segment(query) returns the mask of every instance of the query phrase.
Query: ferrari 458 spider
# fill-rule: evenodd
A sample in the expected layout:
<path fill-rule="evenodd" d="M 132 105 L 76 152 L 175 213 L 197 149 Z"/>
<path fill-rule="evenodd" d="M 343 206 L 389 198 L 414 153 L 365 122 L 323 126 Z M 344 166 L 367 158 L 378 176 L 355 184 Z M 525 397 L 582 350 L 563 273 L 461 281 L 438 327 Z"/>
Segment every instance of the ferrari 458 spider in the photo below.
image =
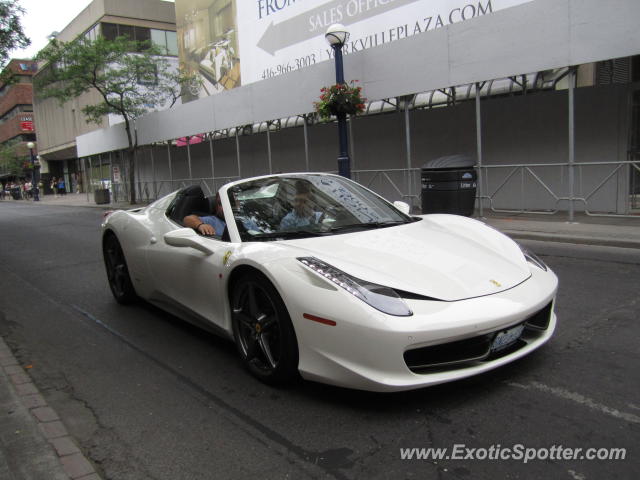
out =
<path fill-rule="evenodd" d="M 540 259 L 497 231 L 476 220 L 450 214 L 411 215 L 405 202 L 390 203 L 357 183 L 335 175 L 302 173 L 264 176 L 237 181 L 221 187 L 217 196 L 205 197 L 200 186 L 192 186 L 170 194 L 141 209 L 115 211 L 104 220 L 102 245 L 109 283 L 116 300 L 125 304 L 139 298 L 233 340 L 244 365 L 254 376 L 267 383 L 286 383 L 298 377 L 372 392 L 414 389 L 475 375 L 516 360 L 546 343 L 555 329 L 554 301 L 558 284 L 556 276 Z M 202 227 L 203 223 L 219 226 L 215 236 L 200 235 L 214 230 Z M 185 228 L 185 217 L 197 218 L 195 228 Z"/>

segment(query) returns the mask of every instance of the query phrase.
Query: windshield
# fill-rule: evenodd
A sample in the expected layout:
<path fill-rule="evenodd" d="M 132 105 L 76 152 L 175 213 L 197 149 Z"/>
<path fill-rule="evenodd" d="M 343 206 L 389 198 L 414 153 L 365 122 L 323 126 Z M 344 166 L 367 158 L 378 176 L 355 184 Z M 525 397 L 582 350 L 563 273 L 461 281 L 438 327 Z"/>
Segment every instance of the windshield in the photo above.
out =
<path fill-rule="evenodd" d="M 404 214 L 391 205 L 354 182 L 338 176 L 315 174 L 272 177 L 249 181 L 229 188 L 228 193 L 229 198 L 242 241 L 272 240 L 344 233 L 366 229 L 386 227 L 414 221 L 411 217 Z"/>

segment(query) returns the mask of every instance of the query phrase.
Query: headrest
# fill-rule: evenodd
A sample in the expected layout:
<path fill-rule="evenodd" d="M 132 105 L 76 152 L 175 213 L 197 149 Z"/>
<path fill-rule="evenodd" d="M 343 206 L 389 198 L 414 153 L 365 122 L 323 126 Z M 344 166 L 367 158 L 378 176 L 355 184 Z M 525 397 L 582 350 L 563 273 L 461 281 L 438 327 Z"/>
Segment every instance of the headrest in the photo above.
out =
<path fill-rule="evenodd" d="M 199 197 L 204 198 L 204 194 L 202 188 L 198 185 L 193 185 L 186 187 L 176 194 L 179 196 L 195 197 Z"/>

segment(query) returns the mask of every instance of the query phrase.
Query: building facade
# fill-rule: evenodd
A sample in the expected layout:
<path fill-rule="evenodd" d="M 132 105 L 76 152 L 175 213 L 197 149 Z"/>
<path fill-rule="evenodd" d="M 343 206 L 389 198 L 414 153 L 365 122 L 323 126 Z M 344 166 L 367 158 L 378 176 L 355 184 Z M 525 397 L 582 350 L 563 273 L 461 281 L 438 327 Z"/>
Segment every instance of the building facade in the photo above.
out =
<path fill-rule="evenodd" d="M 0 161 L 0 178 L 5 179 L 16 177 L 21 178 L 30 177 L 31 162 L 29 149 L 27 147 L 28 142 L 36 142 L 36 136 L 33 106 L 33 95 L 32 78 L 37 68 L 35 61 L 23 59 L 12 59 L 3 70 L 2 75 L 4 82 L 0 84 L 0 147 L 3 151 L 3 157 Z"/>
<path fill-rule="evenodd" d="M 148 41 L 164 50 L 167 56 L 177 57 L 177 43 L 175 35 L 175 11 L 172 3 L 159 0 L 94 0 L 62 31 L 54 35 L 58 41 L 69 42 L 82 35 L 94 40 L 99 34 L 111 40 L 118 36 L 128 36 L 131 40 Z M 84 106 L 99 103 L 102 99 L 96 91 L 90 91 L 61 106 L 56 99 L 41 99 L 36 96 L 34 106 L 39 132 L 39 148 L 41 157 L 48 163 L 50 177 L 65 178 L 65 183 L 70 191 L 82 189 L 82 168 L 78 159 L 76 144 L 76 137 L 121 122 L 118 118 L 105 116 L 101 124 L 87 123 L 82 112 Z M 91 175 L 99 179 L 104 176 L 98 171 Z"/>

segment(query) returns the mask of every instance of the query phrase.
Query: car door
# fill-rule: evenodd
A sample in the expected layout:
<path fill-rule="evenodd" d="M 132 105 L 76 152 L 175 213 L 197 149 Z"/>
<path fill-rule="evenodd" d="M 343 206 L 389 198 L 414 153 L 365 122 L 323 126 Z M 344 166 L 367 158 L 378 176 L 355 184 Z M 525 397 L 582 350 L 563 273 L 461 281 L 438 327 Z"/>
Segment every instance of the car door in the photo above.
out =
<path fill-rule="evenodd" d="M 182 227 L 165 217 L 162 222 L 163 228 L 158 229 L 147 251 L 147 260 L 149 271 L 153 278 L 154 290 L 151 296 L 152 301 L 175 308 L 221 327 L 227 329 L 226 313 L 227 303 L 223 281 L 225 254 L 232 251 L 230 243 L 214 238 L 199 237 L 198 241 L 213 253 L 204 253 L 192 247 L 178 247 L 169 245 L 164 238 L 165 234 Z"/>

